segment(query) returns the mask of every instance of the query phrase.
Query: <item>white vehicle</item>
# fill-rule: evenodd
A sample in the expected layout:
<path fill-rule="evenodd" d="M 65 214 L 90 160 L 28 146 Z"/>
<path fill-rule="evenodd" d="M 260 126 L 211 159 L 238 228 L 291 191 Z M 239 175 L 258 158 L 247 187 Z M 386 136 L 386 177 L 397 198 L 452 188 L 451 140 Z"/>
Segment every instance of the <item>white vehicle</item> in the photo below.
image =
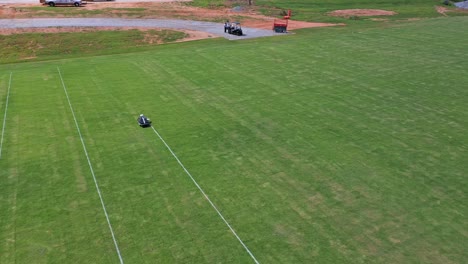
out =
<path fill-rule="evenodd" d="M 53 7 L 57 5 L 73 5 L 77 7 L 81 5 L 82 3 L 82 1 L 80 0 L 45 0 L 44 3 L 45 4 L 50 6 Z"/>

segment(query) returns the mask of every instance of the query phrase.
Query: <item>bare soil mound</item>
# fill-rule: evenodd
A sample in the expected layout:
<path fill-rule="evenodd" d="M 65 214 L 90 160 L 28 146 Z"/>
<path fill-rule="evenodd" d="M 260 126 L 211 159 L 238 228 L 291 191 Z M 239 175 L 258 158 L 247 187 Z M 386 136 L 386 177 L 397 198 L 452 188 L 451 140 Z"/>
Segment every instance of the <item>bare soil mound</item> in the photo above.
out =
<path fill-rule="evenodd" d="M 345 10 L 337 10 L 327 13 L 331 16 L 345 17 L 358 16 L 387 16 L 396 15 L 397 13 L 393 11 L 382 10 L 374 9 L 349 9 Z"/>

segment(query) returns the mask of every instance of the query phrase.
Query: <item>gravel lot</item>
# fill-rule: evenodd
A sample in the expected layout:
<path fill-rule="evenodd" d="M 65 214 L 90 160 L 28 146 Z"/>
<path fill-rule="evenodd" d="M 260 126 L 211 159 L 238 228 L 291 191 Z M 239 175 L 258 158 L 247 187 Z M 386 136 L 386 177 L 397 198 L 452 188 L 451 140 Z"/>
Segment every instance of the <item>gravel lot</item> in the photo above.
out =
<path fill-rule="evenodd" d="M 185 20 L 159 19 L 133 19 L 111 18 L 33 18 L 31 19 L 0 19 L 0 28 L 33 28 L 56 27 L 137 27 L 160 28 L 193 30 L 207 32 L 211 34 L 223 37 L 230 40 L 235 40 L 270 36 L 281 35 L 270 30 L 243 27 L 244 36 L 239 36 L 231 35 L 224 32 L 223 23 L 204 22 Z"/>
<path fill-rule="evenodd" d="M 460 2 L 453 4 L 459 8 L 466 9 L 468 9 L 468 1 L 463 1 L 465 2 Z"/>

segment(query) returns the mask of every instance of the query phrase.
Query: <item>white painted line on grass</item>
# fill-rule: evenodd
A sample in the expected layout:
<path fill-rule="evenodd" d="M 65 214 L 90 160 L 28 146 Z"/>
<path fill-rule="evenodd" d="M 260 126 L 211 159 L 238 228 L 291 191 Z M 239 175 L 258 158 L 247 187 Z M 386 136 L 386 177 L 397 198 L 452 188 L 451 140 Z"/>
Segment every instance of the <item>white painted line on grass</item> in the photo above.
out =
<path fill-rule="evenodd" d="M 69 96 L 60 71 L 59 67 L 57 67 L 57 68 L 64 90 L 74 121 L 81 141 L 87 160 L 90 169 L 95 185 L 97 192 L 99 196 L 102 207 L 108 224 L 117 253 L 121 264 L 124 264 L 123 259 L 120 252 L 112 226 L 106 209 L 103 198 L 101 194 L 99 186 L 92 166 L 82 135 L 75 115 Z"/>
<path fill-rule="evenodd" d="M 177 161 L 179 164 L 190 178 L 206 199 L 214 209 L 227 226 L 251 257 L 254 261 L 256 264 L 260 264 L 259 263 L 253 254 L 244 243 L 224 217 L 218 209 L 206 194 L 187 169 L 185 167 L 176 155 L 162 137 L 158 132 L 152 125 L 151 127 L 156 134 L 164 144 L 166 147 Z"/>
<path fill-rule="evenodd" d="M 12 72 L 10 72 L 9 85 L 8 83 L 7 95 L 6 99 L 4 116 L 2 129 L 2 133 L 0 141 L 0 160 L 2 156 L 2 151 L 4 136 L 5 131 L 7 114 L 9 98 L 11 84 L 12 76 Z"/>

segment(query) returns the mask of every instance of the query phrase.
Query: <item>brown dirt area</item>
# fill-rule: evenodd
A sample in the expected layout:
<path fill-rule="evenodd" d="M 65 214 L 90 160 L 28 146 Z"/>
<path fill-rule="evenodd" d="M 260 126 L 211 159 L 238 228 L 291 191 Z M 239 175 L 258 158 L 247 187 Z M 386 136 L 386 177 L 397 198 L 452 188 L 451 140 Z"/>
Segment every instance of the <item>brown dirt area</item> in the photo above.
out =
<path fill-rule="evenodd" d="M 107 17 L 130 18 L 167 18 L 217 22 L 222 23 L 226 20 L 241 22 L 244 27 L 248 27 L 266 29 L 272 29 L 272 26 L 274 18 L 262 15 L 258 13 L 253 9 L 245 9 L 241 11 L 234 11 L 229 8 L 206 9 L 197 7 L 189 6 L 180 2 L 156 2 L 89 2 L 78 9 L 70 9 L 79 11 L 73 17 Z M 0 18 L 61 17 L 66 17 L 46 10 L 34 10 L 29 8 L 33 7 L 37 7 L 42 5 L 38 4 L 8 4 L 0 5 Z M 32 32 L 67 32 L 91 30 L 115 30 L 115 28 L 94 28 L 90 29 L 66 28 L 36 28 L 32 29 L 0 29 L 0 34 L 12 34 Z M 335 26 L 338 24 L 324 23 L 317 23 L 289 20 L 288 30 L 292 30 L 304 28 Z M 190 40 L 214 37 L 210 34 L 202 32 L 189 31 L 189 37 L 185 40 Z M 100 10 L 104 12 L 94 12 Z M 67 8 L 65 7 L 55 7 L 58 8 Z"/>
<path fill-rule="evenodd" d="M 331 16 L 347 17 L 356 16 L 389 16 L 397 14 L 396 12 L 384 10 L 372 9 L 348 9 L 346 10 L 337 10 L 327 13 Z"/>
<path fill-rule="evenodd" d="M 441 14 L 445 16 L 447 16 L 446 11 L 447 13 L 448 9 L 444 7 L 440 6 L 435 6 L 436 11 Z"/>

